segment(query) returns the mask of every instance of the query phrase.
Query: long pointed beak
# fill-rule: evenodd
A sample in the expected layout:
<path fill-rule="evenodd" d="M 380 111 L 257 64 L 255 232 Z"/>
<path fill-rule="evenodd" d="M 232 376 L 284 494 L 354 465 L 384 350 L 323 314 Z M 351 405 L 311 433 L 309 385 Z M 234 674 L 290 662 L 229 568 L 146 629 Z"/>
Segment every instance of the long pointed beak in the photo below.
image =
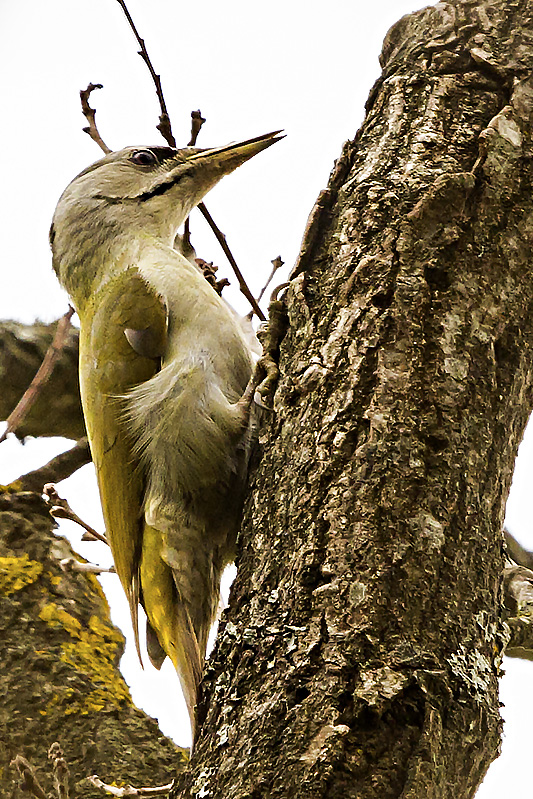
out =
<path fill-rule="evenodd" d="M 247 140 L 215 148 L 204 150 L 191 155 L 187 160 L 189 162 L 203 164 L 210 169 L 214 168 L 220 177 L 229 173 L 263 150 L 285 137 L 281 130 L 269 133 Z"/>

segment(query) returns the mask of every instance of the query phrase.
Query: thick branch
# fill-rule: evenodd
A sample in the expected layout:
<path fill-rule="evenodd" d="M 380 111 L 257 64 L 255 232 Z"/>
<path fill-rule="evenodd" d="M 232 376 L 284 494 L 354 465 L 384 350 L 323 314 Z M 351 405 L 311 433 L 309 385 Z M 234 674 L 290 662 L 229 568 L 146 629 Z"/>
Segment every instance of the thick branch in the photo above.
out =
<path fill-rule="evenodd" d="M 34 493 L 2 494 L 0 498 L 0 692 L 3 711 L 0 716 L 0 739 L 5 745 L 0 747 L 0 793 L 2 797 L 15 795 L 16 773 L 8 762 L 20 752 L 38 771 L 44 789 L 50 791 L 53 782 L 65 785 L 67 779 L 60 752 L 52 748 L 53 776 L 44 772 L 50 744 L 59 739 L 69 765 L 71 795 L 88 799 L 101 799 L 101 793 L 86 782 L 86 775 L 97 770 L 110 782 L 121 784 L 131 781 L 141 785 L 168 782 L 186 761 L 186 753 L 161 735 L 154 720 L 136 709 L 117 666 L 123 651 L 123 635 L 111 624 L 107 603 L 94 574 L 62 568 L 62 562 L 75 556 L 67 541 L 53 534 L 54 523 L 43 500 Z"/>
<path fill-rule="evenodd" d="M 533 569 L 533 553 L 525 549 L 506 528 L 504 531 L 505 540 L 508 554 L 517 564 L 525 567 L 528 569 Z"/>
<path fill-rule="evenodd" d="M 17 480 L 13 481 L 18 490 L 42 492 L 43 486 L 47 483 L 57 483 L 67 478 L 80 468 L 91 461 L 91 456 L 87 439 L 83 437 L 69 450 L 57 456 L 43 466 L 37 469 L 20 476 Z"/>
<path fill-rule="evenodd" d="M 505 654 L 511 657 L 533 660 L 533 571 L 522 566 L 505 568 L 503 586 L 505 603 L 509 616 L 506 620 L 510 630 L 510 639 L 505 650 Z"/>
<path fill-rule="evenodd" d="M 6 421 L 6 429 L 0 437 L 0 443 L 6 439 L 8 434 L 19 429 L 28 414 L 49 380 L 60 357 L 71 326 L 71 319 L 75 311 L 71 307 L 58 322 L 53 339 L 47 350 L 42 362 L 28 387 L 14 409 L 9 415 Z"/>
<path fill-rule="evenodd" d="M 76 440 L 82 438 L 85 434 L 78 383 L 78 330 L 70 328 L 57 363 L 49 379 L 40 392 L 35 403 L 16 431 L 18 436 L 62 436 Z M 53 339 L 58 323 L 25 325 L 21 323 L 7 321 L 0 323 L 0 377 L 2 388 L 0 395 L 0 418 L 6 419 L 23 395 L 38 370 Z"/>

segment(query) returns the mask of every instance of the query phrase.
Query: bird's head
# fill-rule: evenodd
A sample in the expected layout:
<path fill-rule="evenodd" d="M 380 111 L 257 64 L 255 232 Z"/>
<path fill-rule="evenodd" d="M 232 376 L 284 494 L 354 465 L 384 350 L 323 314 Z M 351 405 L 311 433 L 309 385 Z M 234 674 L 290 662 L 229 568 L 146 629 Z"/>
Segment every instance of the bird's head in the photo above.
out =
<path fill-rule="evenodd" d="M 160 147 L 129 147 L 110 153 L 81 172 L 67 187 L 61 196 L 56 209 L 50 233 L 54 266 L 60 280 L 70 292 L 66 273 L 71 274 L 75 262 L 81 267 L 100 246 L 110 244 L 110 237 L 117 240 L 141 233 L 155 236 L 169 244 L 173 242 L 177 231 L 192 209 L 219 180 L 255 155 L 282 138 L 279 130 L 256 138 L 212 149 Z"/>

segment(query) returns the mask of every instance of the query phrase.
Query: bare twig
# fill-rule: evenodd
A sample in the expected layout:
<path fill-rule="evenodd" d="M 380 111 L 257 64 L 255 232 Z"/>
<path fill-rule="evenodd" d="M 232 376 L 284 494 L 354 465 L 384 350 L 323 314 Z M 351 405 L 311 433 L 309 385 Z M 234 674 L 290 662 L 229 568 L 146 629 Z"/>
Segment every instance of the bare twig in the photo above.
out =
<path fill-rule="evenodd" d="M 32 795 L 38 799 L 48 799 L 43 789 L 39 783 L 29 762 L 20 755 L 16 755 L 10 765 L 15 767 L 18 771 L 21 778 L 21 786 L 22 790 Z"/>
<path fill-rule="evenodd" d="M 115 797 L 123 798 L 124 797 L 154 797 L 167 795 L 173 787 L 174 782 L 162 786 L 151 788 L 135 788 L 132 786 L 117 787 L 106 784 L 96 775 L 92 775 L 87 778 L 90 783 L 95 787 L 103 790 Z"/>
<path fill-rule="evenodd" d="M 0 442 L 4 441 L 8 434 L 15 431 L 27 414 L 37 398 L 42 387 L 50 377 L 66 340 L 67 333 L 71 326 L 71 318 L 75 310 L 71 307 L 58 322 L 54 337 L 37 372 L 30 385 L 7 420 L 6 430 L 0 437 Z"/>
<path fill-rule="evenodd" d="M 43 494 L 46 500 L 51 506 L 49 512 L 55 518 L 62 518 L 70 520 L 76 523 L 84 529 L 89 536 L 84 535 L 83 540 L 91 540 L 96 539 L 108 544 L 107 538 L 82 520 L 70 507 L 67 501 L 59 496 L 53 484 L 46 484 L 43 488 Z"/>
<path fill-rule="evenodd" d="M 116 570 L 114 566 L 108 567 L 103 567 L 92 563 L 79 561 L 73 557 L 62 559 L 59 563 L 61 569 L 65 572 L 74 572 L 98 574 L 105 573 L 116 573 Z"/>
<path fill-rule="evenodd" d="M 221 295 L 223 288 L 230 284 L 228 278 L 223 278 L 217 281 L 216 274 L 219 268 L 212 263 L 214 262 L 207 262 L 203 259 L 197 257 L 195 261 L 208 283 L 213 287 L 217 294 Z"/>
<path fill-rule="evenodd" d="M 281 256 L 277 256 L 276 258 L 271 261 L 273 267 L 269 276 L 265 284 L 261 290 L 258 296 L 257 301 L 259 302 L 262 298 L 266 290 L 270 284 L 277 270 L 283 266 L 285 262 L 281 258 Z"/>
<path fill-rule="evenodd" d="M 210 226 L 231 265 L 239 283 L 239 287 L 242 294 L 247 298 L 255 313 L 261 321 L 266 321 L 266 317 L 260 308 L 257 302 L 251 293 L 237 264 L 227 244 L 226 237 L 218 228 L 204 204 L 205 203 L 199 203 L 198 208 Z"/>
<path fill-rule="evenodd" d="M 51 746 L 48 753 L 48 758 L 52 763 L 54 779 L 54 786 L 56 790 L 58 799 L 69 799 L 69 769 L 60 746 L 58 742 L 54 742 Z"/>
<path fill-rule="evenodd" d="M 184 248 L 192 248 L 190 236 L 190 217 L 187 217 L 184 224 L 183 243 Z"/>
<path fill-rule="evenodd" d="M 101 137 L 95 122 L 95 109 L 91 108 L 88 101 L 93 90 L 103 88 L 103 84 L 97 84 L 89 83 L 86 90 L 80 90 L 80 96 L 83 113 L 89 123 L 89 125 L 83 129 L 98 145 L 106 154 L 111 152 L 111 150 L 105 143 Z"/>
<path fill-rule="evenodd" d="M 201 116 L 200 108 L 196 111 L 191 111 L 191 137 L 188 146 L 194 146 L 202 126 L 205 123 L 206 119 Z M 187 217 L 184 224 L 183 243 L 184 248 L 188 248 L 192 249 L 192 246 L 190 236 L 190 217 Z"/>
<path fill-rule="evenodd" d="M 20 476 L 17 480 L 13 481 L 18 490 L 41 492 L 46 483 L 56 483 L 67 478 L 80 468 L 91 461 L 91 456 L 87 439 L 84 437 L 77 442 L 74 447 L 57 456 L 41 467 Z"/>
<path fill-rule="evenodd" d="M 170 120 L 163 95 L 160 77 L 155 71 L 148 54 L 144 41 L 140 36 L 135 25 L 124 0 L 117 0 L 123 11 L 140 47 L 139 55 L 142 57 L 149 71 L 154 83 L 160 106 L 161 113 L 159 119 L 159 123 L 156 127 L 170 146 L 176 147 L 176 142 L 172 132 Z"/>
<path fill-rule="evenodd" d="M 160 122 L 157 128 L 170 146 L 176 147 L 176 142 L 171 129 L 171 125 L 162 90 L 160 76 L 156 74 L 147 51 L 144 40 L 140 36 L 135 25 L 124 0 L 117 0 L 123 11 L 140 47 L 139 55 L 143 58 L 154 83 L 161 110 Z M 231 265 L 239 283 L 239 287 L 244 296 L 248 299 L 253 310 L 261 321 L 265 322 L 266 318 L 249 289 L 227 244 L 225 235 L 219 230 L 204 204 L 200 203 L 198 207 L 214 233 Z M 205 121 L 199 110 L 191 113 L 192 122 L 191 139 L 189 145 L 194 145 L 200 130 Z M 185 241 L 190 244 L 190 232 L 187 220 L 184 235 Z"/>
<path fill-rule="evenodd" d="M 191 138 L 187 146 L 195 146 L 199 132 L 206 119 L 202 117 L 200 110 L 195 111 L 191 111 Z"/>

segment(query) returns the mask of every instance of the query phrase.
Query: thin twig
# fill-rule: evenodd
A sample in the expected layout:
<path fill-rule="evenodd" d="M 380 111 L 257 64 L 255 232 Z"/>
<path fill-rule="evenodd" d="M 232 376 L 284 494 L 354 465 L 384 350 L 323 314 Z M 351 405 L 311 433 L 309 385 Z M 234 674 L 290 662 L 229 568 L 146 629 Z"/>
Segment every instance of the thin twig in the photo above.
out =
<path fill-rule="evenodd" d="M 80 96 L 83 113 L 89 123 L 88 127 L 83 128 L 83 131 L 87 133 L 98 145 L 106 154 L 111 152 L 111 149 L 106 145 L 101 136 L 96 125 L 95 118 L 95 109 L 91 108 L 88 101 L 93 90 L 103 88 L 103 84 L 97 84 L 89 83 L 86 90 L 80 90 Z"/>
<path fill-rule="evenodd" d="M 191 111 L 191 137 L 188 146 L 194 146 L 202 126 L 205 123 L 206 119 L 202 117 L 200 109 L 196 111 Z M 184 248 L 192 248 L 190 236 L 190 217 L 186 218 L 184 225 L 183 242 Z"/>
<path fill-rule="evenodd" d="M 13 481 L 13 485 L 17 485 L 17 490 L 41 492 L 45 484 L 60 482 L 73 474 L 77 470 L 91 461 L 91 456 L 87 438 L 85 437 L 76 442 L 74 447 L 55 457 L 46 464 L 39 468 L 20 476 L 17 480 Z"/>
<path fill-rule="evenodd" d="M 116 574 L 116 570 L 114 566 L 108 567 L 104 567 L 88 562 L 82 562 L 73 557 L 65 558 L 58 562 L 62 571 L 69 572 L 90 573 L 94 574 L 111 573 Z"/>
<path fill-rule="evenodd" d="M 140 36 L 135 25 L 124 0 L 117 0 L 123 11 L 140 47 L 139 55 L 143 58 L 153 80 L 161 110 L 160 123 L 157 128 L 170 146 L 176 147 L 176 142 L 171 129 L 171 125 L 162 90 L 160 76 L 156 74 L 147 51 L 144 40 Z M 238 266 L 227 244 L 225 235 L 219 230 L 204 204 L 200 203 L 198 207 L 204 217 L 207 221 L 220 244 L 233 269 L 239 283 L 239 287 L 244 296 L 248 299 L 253 310 L 261 321 L 266 321 L 266 318 L 250 291 Z M 200 110 L 191 113 L 192 121 L 191 144 L 195 144 L 199 131 L 205 120 L 201 116 Z M 187 224 L 185 231 L 185 240 L 190 242 L 189 228 Z"/>
<path fill-rule="evenodd" d="M 48 799 L 43 789 L 39 783 L 36 777 L 32 767 L 28 761 L 20 755 L 16 755 L 14 759 L 11 761 L 10 765 L 15 767 L 18 771 L 21 778 L 21 787 L 23 791 L 31 794 L 38 799 Z"/>
<path fill-rule="evenodd" d="M 204 259 L 196 258 L 195 261 L 197 265 L 203 274 L 204 277 L 217 293 L 221 296 L 223 288 L 230 284 L 228 278 L 223 278 L 217 281 L 216 274 L 218 270 L 218 266 L 216 266 L 211 262 L 207 263 Z"/>
<path fill-rule="evenodd" d="M 37 372 L 30 385 L 7 420 L 6 430 L 0 437 L 0 443 L 6 439 L 9 433 L 16 431 L 36 400 L 42 388 L 49 378 L 58 360 L 66 340 L 67 333 L 71 326 L 71 318 L 75 310 L 71 307 L 58 322 L 54 337 Z"/>
<path fill-rule="evenodd" d="M 197 138 L 203 124 L 205 123 L 206 119 L 202 117 L 200 109 L 196 111 L 191 111 L 191 137 L 188 146 L 195 146 L 196 144 Z"/>
<path fill-rule="evenodd" d="M 261 300 L 266 290 L 270 284 L 277 270 L 283 266 L 285 262 L 281 258 L 281 256 L 277 256 L 276 258 L 271 261 L 273 267 L 269 276 L 265 284 L 258 295 L 257 302 Z"/>
<path fill-rule="evenodd" d="M 67 763 L 63 755 L 63 752 L 58 742 L 54 742 L 51 746 L 48 752 L 48 759 L 52 761 L 52 765 L 54 778 L 54 786 L 56 790 L 58 799 L 69 799 L 69 771 Z"/>
<path fill-rule="evenodd" d="M 155 71 L 152 64 L 146 48 L 144 40 L 140 36 L 124 0 L 117 0 L 123 11 L 134 34 L 141 49 L 138 54 L 143 58 L 153 80 L 160 106 L 161 112 L 159 119 L 159 123 L 156 127 L 160 132 L 163 137 L 171 147 L 176 147 L 176 141 L 172 133 L 171 124 L 163 94 L 160 77 Z"/>
<path fill-rule="evenodd" d="M 266 321 L 266 317 L 260 308 L 257 302 L 251 293 L 237 264 L 227 244 L 225 235 L 219 230 L 207 209 L 203 203 L 198 203 L 198 208 L 210 226 L 231 265 L 239 283 L 239 287 L 242 294 L 247 298 L 255 313 L 261 321 Z"/>
<path fill-rule="evenodd" d="M 187 217 L 184 224 L 183 245 L 184 249 L 191 248 L 192 246 L 190 236 L 190 217 Z"/>
<path fill-rule="evenodd" d="M 220 230 L 209 213 L 204 203 L 201 203 L 197 206 L 205 218 L 227 257 L 239 282 L 240 290 L 249 301 L 252 307 L 250 314 L 251 319 L 255 312 L 261 320 L 265 322 L 265 317 L 252 295 L 229 247 L 225 236 Z M 191 138 L 188 146 L 194 146 L 202 126 L 206 121 L 199 110 L 191 112 Z M 220 295 L 224 287 L 229 284 L 229 280 L 216 281 L 215 277 L 211 280 L 205 272 L 204 266 L 209 266 L 205 260 L 201 259 L 196 259 L 197 263 L 204 272 L 204 276 L 217 292 Z M 191 247 L 190 238 L 190 221 L 188 216 L 185 222 L 183 239 Z"/>
<path fill-rule="evenodd" d="M 96 775 L 92 775 L 87 778 L 90 783 L 95 787 L 103 790 L 115 797 L 121 799 L 125 797 L 152 797 L 163 796 L 169 793 L 174 784 L 173 782 L 162 786 L 151 788 L 135 788 L 131 786 L 118 787 L 106 784 Z"/>
<path fill-rule="evenodd" d="M 76 523 L 84 529 L 89 534 L 90 538 L 84 536 L 83 540 L 89 540 L 96 539 L 108 544 L 107 538 L 82 520 L 71 508 L 67 500 L 61 498 L 53 484 L 46 484 L 43 488 L 43 494 L 46 500 L 51 506 L 49 512 L 54 518 L 62 518 L 70 520 Z"/>

